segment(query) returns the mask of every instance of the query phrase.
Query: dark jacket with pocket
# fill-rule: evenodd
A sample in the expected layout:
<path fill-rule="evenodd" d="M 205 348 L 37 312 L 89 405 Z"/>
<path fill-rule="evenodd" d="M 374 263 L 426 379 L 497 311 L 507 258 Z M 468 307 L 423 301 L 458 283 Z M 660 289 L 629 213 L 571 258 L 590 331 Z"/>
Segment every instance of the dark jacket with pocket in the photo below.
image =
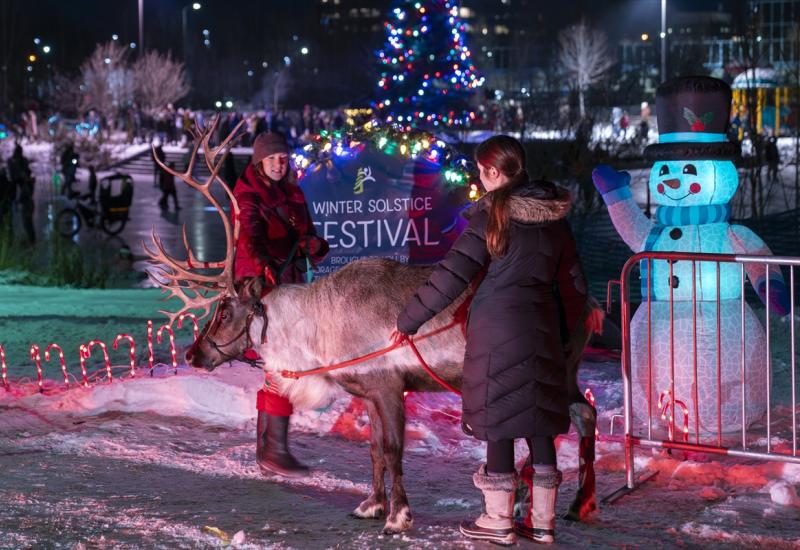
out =
<path fill-rule="evenodd" d="M 510 237 L 507 253 L 501 258 L 490 258 L 485 237 L 492 193 L 488 194 L 468 211 L 469 225 L 425 284 L 419 289 L 398 318 L 397 327 L 402 333 L 413 334 L 460 295 L 474 278 L 486 267 L 486 275 L 475 293 L 469 312 L 462 388 L 463 406 L 462 424 L 466 432 L 482 440 L 496 440 L 561 434 L 567 431 L 570 423 L 562 342 L 562 317 L 567 330 L 573 329 L 583 313 L 587 298 L 587 287 L 570 228 L 565 218 L 571 203 L 569 193 L 546 182 L 532 182 L 516 188 L 509 201 Z"/>

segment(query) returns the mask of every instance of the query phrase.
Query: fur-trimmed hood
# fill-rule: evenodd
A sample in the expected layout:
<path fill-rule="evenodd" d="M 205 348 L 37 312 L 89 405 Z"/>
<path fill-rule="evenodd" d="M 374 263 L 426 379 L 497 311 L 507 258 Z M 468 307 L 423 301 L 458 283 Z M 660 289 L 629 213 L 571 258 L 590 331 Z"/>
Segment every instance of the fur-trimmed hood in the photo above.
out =
<path fill-rule="evenodd" d="M 507 204 L 510 220 L 524 224 L 532 224 L 552 222 L 566 217 L 572 205 L 571 193 L 566 189 L 545 181 L 533 181 L 519 186 L 514 190 Z M 483 209 L 487 209 L 491 206 L 493 193 L 489 192 L 468 209 L 464 216 L 468 218 Z"/>

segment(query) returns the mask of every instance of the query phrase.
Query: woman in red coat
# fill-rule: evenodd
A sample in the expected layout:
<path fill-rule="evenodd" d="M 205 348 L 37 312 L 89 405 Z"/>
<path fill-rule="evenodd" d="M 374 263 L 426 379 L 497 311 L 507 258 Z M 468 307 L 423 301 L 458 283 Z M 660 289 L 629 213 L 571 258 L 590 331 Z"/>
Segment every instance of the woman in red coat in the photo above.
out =
<path fill-rule="evenodd" d="M 254 140 L 252 160 L 236 183 L 234 194 L 239 205 L 241 227 L 235 255 L 235 280 L 263 276 L 268 290 L 281 283 L 302 283 L 311 281 L 312 266 L 323 259 L 329 248 L 327 242 L 317 236 L 302 190 L 295 182 L 293 173 L 289 167 L 289 146 L 284 135 L 277 133 L 262 133 Z M 298 477 L 308 474 L 308 468 L 294 458 L 288 448 L 288 427 L 292 406 L 288 399 L 278 394 L 275 385 L 267 378 L 265 386 L 257 395 L 257 461 L 263 473 Z"/>

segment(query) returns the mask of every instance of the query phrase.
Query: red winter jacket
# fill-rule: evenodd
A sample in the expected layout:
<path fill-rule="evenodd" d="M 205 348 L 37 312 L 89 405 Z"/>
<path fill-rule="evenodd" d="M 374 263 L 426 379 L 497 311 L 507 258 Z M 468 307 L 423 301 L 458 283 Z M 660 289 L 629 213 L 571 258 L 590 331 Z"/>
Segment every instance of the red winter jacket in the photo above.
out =
<path fill-rule="evenodd" d="M 284 181 L 267 183 L 257 174 L 253 165 L 249 164 L 236 183 L 234 195 L 239 205 L 241 228 L 236 250 L 234 271 L 236 279 L 263 275 L 265 267 L 269 266 L 276 278 L 281 266 L 286 262 L 296 240 L 300 240 L 292 259 L 281 276 L 280 283 L 305 283 L 306 256 L 315 264 L 322 260 L 329 250 L 328 243 L 317 236 L 302 190 L 296 184 Z"/>

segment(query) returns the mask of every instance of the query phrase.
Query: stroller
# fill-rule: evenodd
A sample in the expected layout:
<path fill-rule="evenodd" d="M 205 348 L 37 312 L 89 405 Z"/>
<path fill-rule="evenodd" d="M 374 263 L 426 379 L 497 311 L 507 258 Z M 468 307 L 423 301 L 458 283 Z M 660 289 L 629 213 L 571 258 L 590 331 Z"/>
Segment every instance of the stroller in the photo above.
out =
<path fill-rule="evenodd" d="M 71 237 L 77 234 L 84 222 L 90 227 L 100 228 L 109 235 L 117 235 L 123 230 L 129 218 L 129 214 L 133 193 L 133 181 L 130 175 L 121 173 L 115 173 L 103 178 L 100 183 L 98 205 L 87 204 L 76 200 L 75 207 L 67 207 L 59 212 L 56 219 L 56 226 L 58 233 L 66 237 Z"/>

